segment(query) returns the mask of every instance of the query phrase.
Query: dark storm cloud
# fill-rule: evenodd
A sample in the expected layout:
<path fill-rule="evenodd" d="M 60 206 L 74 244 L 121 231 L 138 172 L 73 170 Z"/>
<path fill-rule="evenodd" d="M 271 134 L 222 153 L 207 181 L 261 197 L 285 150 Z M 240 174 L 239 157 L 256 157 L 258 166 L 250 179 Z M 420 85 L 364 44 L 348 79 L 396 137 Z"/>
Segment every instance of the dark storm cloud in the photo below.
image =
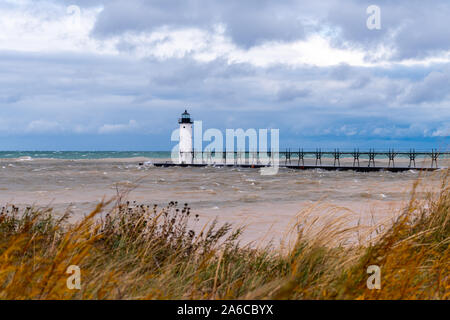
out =
<path fill-rule="evenodd" d="M 85 54 L 46 50 L 30 53 L 0 50 L 0 133 L 1 137 L 41 134 L 58 137 L 66 134 L 75 145 L 82 146 L 86 137 L 124 132 L 143 149 L 159 148 L 170 149 L 170 132 L 177 126 L 176 119 L 187 106 L 196 120 L 203 120 L 205 128 L 280 128 L 282 143 L 300 138 L 306 143 L 322 138 L 329 143 L 348 137 L 352 139 L 386 141 L 448 135 L 450 114 L 450 67 L 449 63 L 424 65 L 398 65 L 391 62 L 378 67 L 358 67 L 347 64 L 325 67 L 310 65 L 292 65 L 287 61 L 262 67 L 247 63 L 230 62 L 224 55 L 209 62 L 196 60 L 189 52 L 178 57 L 168 55 L 158 59 L 151 55 L 139 59 L 134 54 L 136 42 L 122 41 L 118 55 L 110 55 L 100 52 Z M 363 49 L 373 60 L 372 50 L 380 44 L 395 50 L 394 60 L 406 58 L 422 58 L 449 49 L 449 20 L 443 18 L 450 13 L 447 2 L 434 0 L 428 3 L 416 1 L 397 3 L 377 1 L 382 11 L 382 30 L 369 32 L 366 27 L 368 1 L 339 1 L 325 0 L 318 3 L 299 1 L 278 2 L 274 1 L 138 1 L 66 1 L 67 5 L 76 4 L 84 8 L 103 5 L 92 35 L 98 38 L 119 37 L 128 31 L 149 32 L 164 26 L 179 29 L 194 27 L 209 30 L 217 23 L 225 24 L 227 33 L 234 42 L 245 48 L 270 40 L 288 41 L 302 38 L 320 31 L 333 37 L 335 46 Z M 128 148 L 125 141 L 122 149 Z"/>
<path fill-rule="evenodd" d="M 244 64 L 229 65 L 226 61 L 218 59 L 207 63 L 198 62 L 188 57 L 161 61 L 154 59 L 137 60 L 117 57 L 100 57 L 95 55 L 39 54 L 0 53 L 0 107 L 2 111 L 2 123 L 0 131 L 4 134 L 58 133 L 73 134 L 102 132 L 109 135 L 109 128 L 129 134 L 151 134 L 160 139 L 162 134 L 171 132 L 176 126 L 176 120 L 181 110 L 188 106 L 196 119 L 204 121 L 206 127 L 228 128 L 273 127 L 283 128 L 285 138 L 295 135 L 310 137 L 333 135 L 337 137 L 355 136 L 362 137 L 403 137 L 419 136 L 445 126 L 444 120 L 450 117 L 449 99 L 445 93 L 448 86 L 448 75 L 430 67 L 425 76 L 410 80 L 403 70 L 401 78 L 395 70 L 390 70 L 391 78 L 379 68 L 367 68 L 346 66 L 330 67 L 288 67 L 280 65 L 276 67 L 265 68 Z M 145 142 L 151 145 L 157 141 L 149 140 Z M 372 74 L 370 81 L 366 80 L 367 74 Z"/>
<path fill-rule="evenodd" d="M 249 47 L 267 40 L 293 40 L 303 37 L 303 28 L 298 18 L 300 6 L 297 1 L 289 0 L 280 4 L 267 0 L 256 0 L 240 1 L 236 0 L 224 1 L 178 0 L 156 0 L 152 1 L 136 0 L 128 1 L 110 1 L 104 4 L 104 9 L 97 21 L 93 34 L 101 37 L 114 35 L 129 31 L 151 31 L 164 26 L 179 28 L 194 27 L 204 28 L 209 30 L 218 24 L 225 24 L 228 33 L 236 43 L 245 47 Z"/>
<path fill-rule="evenodd" d="M 247 48 L 268 41 L 290 41 L 304 38 L 319 31 L 333 35 L 333 45 L 340 47 L 356 47 L 365 50 L 367 59 L 373 61 L 387 58 L 382 56 L 374 56 L 374 51 L 380 44 L 394 51 L 390 59 L 397 60 L 412 58 L 421 58 L 438 54 L 443 50 L 450 50 L 450 4 L 447 0 L 413 1 L 361 0 L 351 0 L 347 1 L 325 0 L 316 3 L 312 1 L 292 0 L 283 1 L 255 0 L 240 1 L 236 0 L 225 1 L 213 0 L 209 1 L 199 0 L 131 0 L 127 1 L 112 0 L 108 1 L 74 1 L 83 6 L 101 4 L 105 7 L 100 15 L 92 34 L 98 37 L 107 37 L 129 32 L 153 31 L 161 27 L 180 28 L 194 27 L 211 31 L 215 24 L 225 24 L 227 33 L 237 45 Z M 381 30 L 369 30 L 366 26 L 368 15 L 366 11 L 367 7 L 375 4 L 381 8 Z M 310 25 L 305 25 L 306 21 L 310 21 Z"/>
<path fill-rule="evenodd" d="M 324 23 L 328 23 L 340 31 L 340 37 L 335 38 L 335 44 L 344 47 L 349 45 L 358 46 L 366 50 L 368 59 L 377 60 L 372 54 L 377 46 L 382 45 L 394 50 L 393 60 L 399 60 L 411 58 L 424 58 L 430 55 L 438 54 L 444 50 L 450 50 L 450 19 L 450 2 L 443 0 L 422 1 L 418 0 L 406 1 L 392 1 L 382 0 L 376 1 L 366 0 L 341 1 L 334 3 L 329 9 L 328 15 Z M 378 5 L 381 10 L 381 30 L 369 30 L 366 26 L 367 15 L 366 8 L 370 5 Z"/>

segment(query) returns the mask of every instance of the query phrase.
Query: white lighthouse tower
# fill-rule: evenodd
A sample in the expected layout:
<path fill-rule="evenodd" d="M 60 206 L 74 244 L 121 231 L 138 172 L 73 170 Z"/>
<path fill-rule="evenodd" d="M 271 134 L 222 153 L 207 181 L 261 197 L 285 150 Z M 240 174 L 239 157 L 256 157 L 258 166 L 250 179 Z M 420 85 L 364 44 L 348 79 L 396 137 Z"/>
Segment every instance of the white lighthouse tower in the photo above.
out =
<path fill-rule="evenodd" d="M 192 130 L 192 126 L 193 122 L 191 120 L 190 115 L 186 109 L 179 120 L 180 128 L 179 151 L 179 164 L 193 164 L 193 153 Z"/>

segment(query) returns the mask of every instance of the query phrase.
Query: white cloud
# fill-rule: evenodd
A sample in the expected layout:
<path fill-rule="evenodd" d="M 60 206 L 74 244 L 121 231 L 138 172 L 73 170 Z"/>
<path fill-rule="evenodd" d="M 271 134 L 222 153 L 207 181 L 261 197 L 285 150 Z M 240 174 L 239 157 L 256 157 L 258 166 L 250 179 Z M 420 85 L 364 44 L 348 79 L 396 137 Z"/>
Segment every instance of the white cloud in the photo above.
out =
<path fill-rule="evenodd" d="M 117 133 L 128 132 L 133 131 L 139 127 L 137 121 L 133 120 L 130 120 L 128 124 L 105 124 L 99 128 L 98 132 L 101 134 L 108 134 Z"/>
<path fill-rule="evenodd" d="M 437 129 L 436 130 L 432 132 L 431 136 L 434 137 L 450 137 L 450 124 L 447 125 Z"/>
<path fill-rule="evenodd" d="M 218 58 L 223 58 L 231 64 L 244 62 L 263 67 L 278 64 L 294 66 L 302 65 L 325 66 L 339 65 L 343 63 L 354 66 L 390 65 L 389 60 L 394 53 L 391 49 L 386 48 L 382 43 L 369 53 L 360 48 L 348 45 L 337 48 L 331 45 L 338 35 L 332 33 L 316 32 L 302 40 L 264 42 L 258 45 L 245 49 L 236 45 L 226 31 L 226 26 L 218 24 L 210 30 L 197 27 L 171 28 L 162 26 L 151 31 L 128 32 L 107 38 L 93 38 L 91 34 L 103 9 L 101 6 L 80 9 L 78 19 L 78 11 L 61 3 L 41 1 L 39 2 L 23 1 L 16 5 L 0 8 L 0 50 L 6 50 L 32 52 L 79 52 L 105 55 L 129 55 L 136 58 L 155 57 L 159 59 L 181 58 L 189 55 L 201 62 L 208 62 Z M 421 59 L 409 59 L 399 63 L 409 65 L 450 61 L 450 54 L 443 53 L 438 57 L 425 57 Z M 371 63 L 366 60 L 368 53 L 372 58 L 377 57 Z"/>
<path fill-rule="evenodd" d="M 58 132 L 63 131 L 63 126 L 59 123 L 55 121 L 39 120 L 34 120 L 29 123 L 25 130 L 26 133 L 54 133 Z"/>
<path fill-rule="evenodd" d="M 94 25 L 101 8 L 80 9 L 79 19 L 77 12 L 70 10 L 72 7 L 54 3 L 41 1 L 37 3 L 25 1 L 12 7 L 6 7 L 0 8 L 0 50 L 6 50 L 30 52 L 44 52 L 65 51 L 76 52 L 109 53 L 109 54 L 117 52 L 114 42 L 109 41 L 104 41 L 100 42 L 90 37 L 89 34 Z"/>

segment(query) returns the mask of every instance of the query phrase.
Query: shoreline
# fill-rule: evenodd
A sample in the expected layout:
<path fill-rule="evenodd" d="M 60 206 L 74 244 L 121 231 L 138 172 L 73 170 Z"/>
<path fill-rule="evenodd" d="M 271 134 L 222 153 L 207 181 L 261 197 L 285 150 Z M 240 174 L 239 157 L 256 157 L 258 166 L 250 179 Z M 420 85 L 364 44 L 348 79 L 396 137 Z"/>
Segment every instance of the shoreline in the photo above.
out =
<path fill-rule="evenodd" d="M 0 187 L 0 205 L 14 204 L 22 207 L 32 205 L 43 207 L 50 206 L 61 213 L 70 207 L 79 218 L 94 208 L 96 203 L 116 196 L 118 191 L 123 192 L 130 191 L 126 199 L 149 205 L 157 204 L 163 206 L 172 201 L 189 204 L 194 212 L 199 213 L 202 221 L 211 220 L 218 216 L 221 222 L 231 222 L 238 225 L 249 224 L 246 239 L 252 240 L 264 237 L 269 229 L 278 240 L 285 231 L 287 221 L 293 219 L 302 209 L 319 202 L 353 210 L 353 222 L 372 216 L 370 202 L 375 211 L 374 217 L 381 220 L 389 210 L 389 206 L 400 207 L 405 195 L 410 192 L 410 188 L 417 179 L 424 178 L 434 185 L 441 171 L 433 173 L 417 170 L 395 173 L 384 171 L 369 172 L 341 171 L 280 169 L 276 176 L 262 176 L 258 170 L 233 167 L 219 168 L 211 166 L 199 168 L 194 167 L 180 168 L 163 168 L 137 165 L 143 158 L 125 159 L 89 159 L 75 160 L 53 159 L 49 160 L 39 159 L 28 161 L 10 161 L 0 162 L 0 174 L 3 183 Z"/>
<path fill-rule="evenodd" d="M 2 247 L 8 254 L 3 262 L 3 281 L 7 284 L 2 296 L 11 299 L 99 299 L 91 293 L 103 287 L 101 299 L 219 299 L 280 299 L 284 300 L 307 299 L 448 299 L 445 280 L 448 273 L 448 254 L 449 193 L 447 175 L 438 193 L 421 202 L 412 194 L 408 199 L 415 205 L 404 207 L 395 219 L 368 224 L 347 225 L 345 214 L 315 217 L 308 208 L 299 213 L 296 221 L 290 221 L 290 236 L 277 246 L 272 242 L 244 243 L 240 228 L 221 222 L 211 223 L 200 230 L 192 228 L 191 220 L 198 221 L 197 217 L 188 206 L 172 202 L 162 208 L 145 207 L 122 202 L 108 206 L 100 204 L 89 215 L 74 223 L 57 217 L 50 211 L 21 210 L 14 207 L 7 213 L 1 212 L 0 227 L 7 231 L 2 239 Z M 56 286 L 69 265 L 77 265 L 83 272 L 84 289 L 67 291 L 65 284 Z M 383 271 L 383 278 L 392 280 L 383 282 L 383 290 L 375 291 L 366 286 L 367 266 L 375 265 Z M 29 290 L 31 284 L 33 288 L 47 288 L 49 282 L 55 284 L 42 296 L 43 289 Z M 22 243 L 31 245 L 18 245 L 18 238 Z"/>

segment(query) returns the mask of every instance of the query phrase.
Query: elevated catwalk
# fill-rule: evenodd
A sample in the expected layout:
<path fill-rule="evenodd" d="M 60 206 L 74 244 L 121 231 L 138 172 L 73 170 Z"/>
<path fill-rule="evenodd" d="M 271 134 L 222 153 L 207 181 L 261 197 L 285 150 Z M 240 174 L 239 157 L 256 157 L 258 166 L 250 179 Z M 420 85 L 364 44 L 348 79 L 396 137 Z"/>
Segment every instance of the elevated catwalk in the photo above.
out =
<path fill-rule="evenodd" d="M 319 169 L 323 170 L 334 171 L 345 171 L 351 170 L 359 172 L 389 171 L 390 172 L 402 172 L 410 170 L 434 171 L 440 168 L 432 168 L 428 167 L 424 168 L 397 167 L 358 167 L 346 166 L 308 165 L 302 166 L 290 165 L 286 165 L 280 164 L 279 167 L 283 168 L 301 170 Z M 209 166 L 220 167 L 228 167 L 251 168 L 260 168 L 267 167 L 266 165 L 234 164 L 179 164 L 167 162 L 165 163 L 154 163 L 153 165 L 156 167 L 205 167 Z"/>
<path fill-rule="evenodd" d="M 413 169 L 427 171 L 431 171 L 439 169 L 438 161 L 445 159 L 450 160 L 450 152 L 439 152 L 436 148 L 429 152 L 412 150 L 406 151 L 396 151 L 392 150 L 376 152 L 373 148 L 368 151 L 361 151 L 357 148 L 352 151 L 340 151 L 336 149 L 332 151 L 323 151 L 319 148 L 314 151 L 304 151 L 302 148 L 295 151 L 287 150 L 273 154 L 270 152 L 222 152 L 218 153 L 212 152 L 190 152 L 182 155 L 184 159 L 190 159 L 191 164 L 184 164 L 169 162 L 152 164 L 157 167 L 203 167 L 207 166 L 224 167 L 258 168 L 267 167 L 269 163 L 274 163 L 273 159 L 277 156 L 279 160 L 278 167 L 285 168 L 303 170 L 311 169 L 334 170 L 352 170 L 360 172 L 383 171 L 398 172 L 407 171 Z M 426 161 L 432 164 L 429 166 L 422 165 L 421 167 L 416 167 L 416 160 L 424 163 Z M 396 166 L 395 159 L 402 158 L 403 162 L 401 166 Z M 341 166 L 341 160 L 346 160 L 347 164 Z M 305 164 L 305 159 L 315 164 Z M 361 166 L 361 162 L 367 163 Z"/>

